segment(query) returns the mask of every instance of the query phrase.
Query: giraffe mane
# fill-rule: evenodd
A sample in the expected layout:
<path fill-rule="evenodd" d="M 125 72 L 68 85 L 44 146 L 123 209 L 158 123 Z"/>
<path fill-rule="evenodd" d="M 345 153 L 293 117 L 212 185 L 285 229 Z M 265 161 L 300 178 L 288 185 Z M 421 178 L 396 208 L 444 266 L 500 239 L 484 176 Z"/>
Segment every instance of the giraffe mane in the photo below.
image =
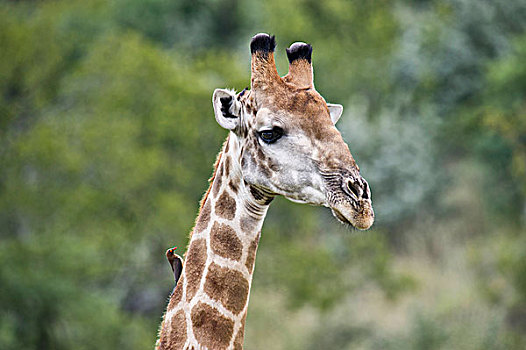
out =
<path fill-rule="evenodd" d="M 229 141 L 230 135 L 228 135 L 221 148 L 221 149 L 217 155 L 213 167 L 213 171 L 211 176 L 208 180 L 209 186 L 199 203 L 198 215 L 197 215 L 192 228 L 189 234 L 189 238 L 191 238 L 198 220 L 199 216 L 212 188 L 213 182 L 217 174 L 217 172 L 222 156 L 224 152 L 225 148 Z M 186 256 L 186 251 L 184 255 Z"/>

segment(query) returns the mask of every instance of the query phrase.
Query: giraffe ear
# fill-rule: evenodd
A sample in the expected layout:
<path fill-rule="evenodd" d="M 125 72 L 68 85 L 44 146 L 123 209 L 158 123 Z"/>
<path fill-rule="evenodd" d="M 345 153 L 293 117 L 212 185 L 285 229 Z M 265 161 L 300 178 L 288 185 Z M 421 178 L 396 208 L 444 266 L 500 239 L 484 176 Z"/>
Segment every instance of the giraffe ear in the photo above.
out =
<path fill-rule="evenodd" d="M 340 118 L 342 114 L 343 110 L 343 106 L 339 104 L 334 104 L 328 103 L 327 105 L 329 109 L 330 114 L 333 124 L 336 124 L 337 122 Z"/>
<path fill-rule="evenodd" d="M 213 104 L 216 121 L 217 121 L 219 125 L 226 129 L 230 130 L 234 130 L 239 126 L 240 118 L 241 105 L 239 101 L 237 101 L 235 92 L 231 90 L 221 89 L 215 89 L 213 96 Z"/>

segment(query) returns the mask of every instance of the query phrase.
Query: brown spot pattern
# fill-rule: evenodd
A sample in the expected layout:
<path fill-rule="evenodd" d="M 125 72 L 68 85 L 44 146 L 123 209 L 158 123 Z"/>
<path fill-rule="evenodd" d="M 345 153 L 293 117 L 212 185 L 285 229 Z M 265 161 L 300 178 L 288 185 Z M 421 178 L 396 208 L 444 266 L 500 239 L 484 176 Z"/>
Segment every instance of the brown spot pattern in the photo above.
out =
<path fill-rule="evenodd" d="M 214 195 L 214 197 L 216 197 L 218 193 L 222 183 L 222 172 L 223 174 L 222 168 L 220 165 L 217 170 L 216 174 L 214 178 L 213 188 L 212 191 Z"/>
<path fill-rule="evenodd" d="M 195 232 L 199 232 L 203 231 L 207 227 L 210 220 L 211 208 L 210 201 L 211 200 L 207 199 L 202 208 L 197 220 L 196 219 Z"/>
<path fill-rule="evenodd" d="M 238 190 L 238 185 L 232 178 L 229 183 L 229 186 L 234 193 L 235 194 L 237 194 Z"/>
<path fill-rule="evenodd" d="M 161 329 L 159 333 L 159 337 L 156 342 L 155 350 L 162 350 L 167 349 L 167 344 L 168 340 L 167 337 L 166 320 L 164 319 L 161 325 Z"/>
<path fill-rule="evenodd" d="M 231 161 L 230 160 L 230 156 L 228 155 L 226 155 L 225 160 L 225 173 L 228 177 L 228 174 L 230 174 L 230 165 Z"/>
<path fill-rule="evenodd" d="M 232 220 L 235 216 L 236 208 L 236 203 L 234 199 L 225 191 L 224 191 L 218 199 L 215 206 L 215 213 L 219 216 L 224 218 L 228 220 Z"/>
<path fill-rule="evenodd" d="M 261 159 L 259 163 L 259 169 L 260 171 L 265 177 L 270 178 L 272 175 L 270 169 L 266 164 L 265 159 Z"/>
<path fill-rule="evenodd" d="M 207 254 L 206 247 L 206 243 L 204 239 L 199 239 L 192 242 L 189 248 L 188 252 L 188 256 L 185 265 L 185 275 L 187 279 L 187 301 L 190 301 L 194 296 L 197 291 L 205 266 L 206 262 Z"/>
<path fill-rule="evenodd" d="M 226 349 L 232 337 L 234 322 L 231 320 L 221 315 L 217 310 L 206 304 L 202 303 L 198 303 L 191 311 L 191 317 L 194 334 L 198 342 L 209 349 Z"/>
<path fill-rule="evenodd" d="M 185 315 L 182 309 L 176 313 L 172 319 L 171 326 L 169 341 L 168 343 L 169 345 L 168 349 L 178 349 L 183 347 L 186 341 L 186 328 L 187 328 Z"/>
<path fill-rule="evenodd" d="M 204 291 L 213 299 L 219 301 L 229 310 L 235 314 L 237 314 L 242 311 L 247 301 L 249 290 L 248 282 L 240 272 L 235 270 L 231 270 L 227 268 L 223 268 L 213 263 L 209 268 L 204 287 Z"/>
<path fill-rule="evenodd" d="M 233 259 L 239 261 L 241 257 L 243 248 L 241 240 L 238 238 L 236 233 L 233 228 L 226 224 L 220 224 L 215 222 L 211 230 L 211 235 L 210 233 L 211 241 L 211 246 L 214 252 L 223 257 Z"/>
<path fill-rule="evenodd" d="M 260 237 L 260 232 L 259 232 L 256 237 L 251 243 L 248 249 L 245 265 L 250 273 L 251 273 L 255 262 L 256 252 L 258 245 Z"/>
<path fill-rule="evenodd" d="M 170 298 L 169 304 L 167 310 L 170 310 L 176 307 L 179 302 L 181 301 L 184 282 L 184 277 L 182 277 L 177 285 L 176 285 Z"/>
<path fill-rule="evenodd" d="M 187 328 L 185 315 L 182 309 L 172 317 L 170 330 L 165 327 L 166 323 L 163 322 L 163 327 L 161 331 L 160 338 L 158 342 L 158 349 L 163 350 L 182 349 L 186 341 L 187 336 L 186 329 Z"/>
<path fill-rule="evenodd" d="M 248 233 L 253 232 L 256 226 L 257 220 L 247 215 L 243 216 L 242 216 L 240 220 L 240 227 L 243 232 Z"/>
<path fill-rule="evenodd" d="M 259 147 L 257 150 L 257 159 L 261 161 L 264 161 L 266 158 L 261 149 Z"/>

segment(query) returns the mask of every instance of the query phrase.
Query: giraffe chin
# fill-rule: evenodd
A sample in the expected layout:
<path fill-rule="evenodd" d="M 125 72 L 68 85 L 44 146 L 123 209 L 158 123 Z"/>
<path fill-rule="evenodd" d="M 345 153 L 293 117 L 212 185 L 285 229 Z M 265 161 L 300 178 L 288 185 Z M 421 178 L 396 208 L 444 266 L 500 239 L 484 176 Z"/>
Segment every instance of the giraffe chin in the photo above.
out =
<path fill-rule="evenodd" d="M 374 212 L 370 203 L 361 203 L 361 210 L 359 211 L 354 210 L 351 206 L 343 204 L 338 204 L 330 208 L 334 216 L 342 223 L 353 227 L 360 230 L 365 230 L 369 229 L 372 225 L 374 221 Z"/>

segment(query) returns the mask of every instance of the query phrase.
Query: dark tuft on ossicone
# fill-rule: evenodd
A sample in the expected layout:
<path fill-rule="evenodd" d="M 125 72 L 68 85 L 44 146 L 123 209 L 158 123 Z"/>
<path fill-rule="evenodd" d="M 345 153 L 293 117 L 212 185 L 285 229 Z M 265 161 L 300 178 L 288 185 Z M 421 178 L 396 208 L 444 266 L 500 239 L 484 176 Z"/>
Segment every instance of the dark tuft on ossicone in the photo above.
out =
<path fill-rule="evenodd" d="M 286 49 L 287 55 L 290 64 L 291 63 L 298 59 L 306 59 L 310 64 L 311 62 L 312 50 L 312 45 L 301 42 L 298 42 L 293 44 L 288 48 Z"/>
<path fill-rule="evenodd" d="M 253 54 L 258 51 L 264 53 L 274 52 L 275 46 L 276 48 L 275 36 L 271 36 L 265 33 L 261 33 L 256 35 L 252 38 L 250 45 L 251 53 Z"/>

